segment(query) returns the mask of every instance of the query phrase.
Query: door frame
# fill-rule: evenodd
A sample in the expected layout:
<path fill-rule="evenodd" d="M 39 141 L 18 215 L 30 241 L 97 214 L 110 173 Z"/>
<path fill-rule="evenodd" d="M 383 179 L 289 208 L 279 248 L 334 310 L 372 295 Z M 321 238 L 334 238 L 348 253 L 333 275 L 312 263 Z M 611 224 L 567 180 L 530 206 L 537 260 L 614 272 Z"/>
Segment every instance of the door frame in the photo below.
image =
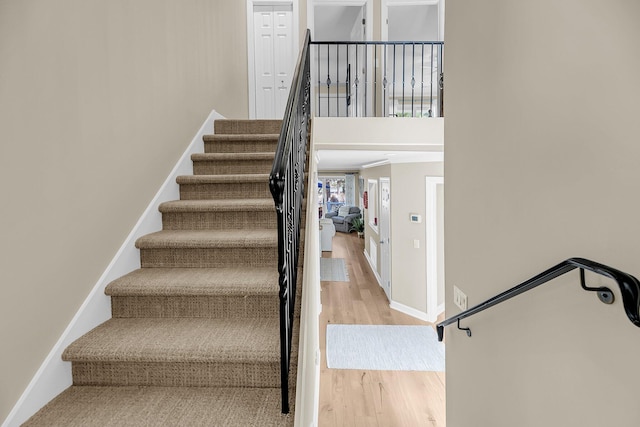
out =
<path fill-rule="evenodd" d="M 391 188 L 390 177 L 379 177 L 379 209 L 378 218 L 380 219 L 378 223 L 379 227 L 380 253 L 380 276 L 383 290 L 384 290 L 390 302 L 392 301 L 392 258 L 391 235 L 391 204 L 389 200 L 388 211 L 387 223 L 383 225 L 382 216 L 383 209 L 382 205 L 383 201 L 382 193 L 383 183 L 388 184 L 389 196 L 390 197 Z M 387 241 L 383 243 L 383 229 L 388 230 L 387 237 Z M 386 245 L 388 255 L 388 259 L 385 259 L 385 251 L 381 245 Z M 385 278 L 383 273 L 385 264 L 388 274 L 388 278 Z M 385 279 L 388 279 L 388 286 L 385 282 Z"/>
<path fill-rule="evenodd" d="M 437 318 L 444 310 L 444 304 L 438 306 L 438 285 L 437 266 L 439 261 L 437 247 L 437 212 L 438 208 L 437 199 L 437 185 L 444 185 L 444 177 L 439 177 L 427 176 L 425 188 L 426 190 L 425 232 L 426 252 L 426 283 L 427 307 L 426 320 L 430 322 L 435 322 Z"/>
<path fill-rule="evenodd" d="M 254 6 L 267 6 L 292 5 L 293 27 L 293 47 L 292 58 L 294 58 L 294 70 L 292 70 L 292 75 L 295 71 L 296 61 L 298 57 L 299 45 L 299 0 L 246 0 L 247 28 L 247 47 L 248 81 L 248 104 L 249 112 L 248 116 L 251 120 L 256 118 L 255 108 L 256 102 L 255 67 L 254 24 Z"/>
<path fill-rule="evenodd" d="M 438 5 L 439 25 L 438 32 L 440 41 L 444 41 L 444 16 L 445 0 L 381 0 L 380 26 L 381 32 L 381 41 L 388 41 L 388 27 L 387 23 L 388 17 L 388 8 L 391 7 L 412 6 L 421 5 Z"/>

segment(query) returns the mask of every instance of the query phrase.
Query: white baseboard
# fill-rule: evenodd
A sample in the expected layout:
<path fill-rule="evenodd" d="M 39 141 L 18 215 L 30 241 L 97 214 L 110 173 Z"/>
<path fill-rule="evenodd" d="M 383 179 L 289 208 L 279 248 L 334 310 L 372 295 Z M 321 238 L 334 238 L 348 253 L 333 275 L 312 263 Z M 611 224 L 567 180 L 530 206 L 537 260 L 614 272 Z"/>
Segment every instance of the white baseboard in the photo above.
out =
<path fill-rule="evenodd" d="M 416 309 L 397 302 L 395 301 L 391 301 L 390 308 L 408 315 L 421 320 L 429 322 L 435 322 L 436 316 L 432 320 L 430 315 L 429 317 L 426 313 Z"/>
<path fill-rule="evenodd" d="M 382 286 L 382 280 L 376 270 L 377 266 L 374 265 L 369 255 L 366 250 L 363 253 L 370 267 L 372 272 L 378 283 L 381 288 Z"/>
<path fill-rule="evenodd" d="M 104 289 L 111 281 L 140 267 L 139 251 L 135 246 L 135 241 L 141 236 L 160 230 L 162 226 L 161 215 L 157 208 L 162 202 L 179 199 L 179 187 L 175 180 L 178 175 L 192 175 L 191 154 L 204 151 L 203 135 L 213 133 L 213 121 L 224 117 L 214 110 L 209 115 L 202 126 L 132 230 L 71 321 L 3 423 L 1 427 L 16 427 L 20 425 L 56 396 L 72 384 L 71 371 L 71 362 L 62 362 L 61 355 L 65 348 L 78 338 L 111 317 L 110 299 L 104 294 Z"/>

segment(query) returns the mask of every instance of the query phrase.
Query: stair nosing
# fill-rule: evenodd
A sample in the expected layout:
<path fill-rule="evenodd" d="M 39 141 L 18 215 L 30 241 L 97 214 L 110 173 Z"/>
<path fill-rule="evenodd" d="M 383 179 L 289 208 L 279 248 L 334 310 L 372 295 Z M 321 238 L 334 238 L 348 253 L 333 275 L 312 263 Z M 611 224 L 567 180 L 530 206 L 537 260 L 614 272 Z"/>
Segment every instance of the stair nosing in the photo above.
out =
<path fill-rule="evenodd" d="M 174 200 L 161 203 L 158 208 L 161 213 L 185 213 L 208 212 L 232 212 L 250 209 L 257 212 L 275 212 L 274 201 L 269 198 L 263 198 L 261 199 L 225 199 L 181 200 Z"/>
<path fill-rule="evenodd" d="M 241 319 L 189 318 L 113 318 L 108 320 L 76 340 L 65 349 L 62 355 L 63 361 L 93 363 L 107 363 L 111 362 L 130 363 L 245 363 L 270 364 L 279 362 L 279 350 L 278 322 L 277 318 Z M 268 338 L 266 344 L 271 347 L 261 349 L 251 342 L 252 334 L 268 331 L 273 328 L 273 334 L 259 335 Z M 115 334 L 129 341 L 112 342 Z M 160 346 L 154 339 L 160 336 L 164 338 Z M 203 345 L 206 341 L 213 344 L 207 347 Z M 228 341 L 221 342 L 219 334 Z M 231 325 L 243 325 L 237 329 Z M 244 335 L 230 334 L 235 331 Z M 184 338 L 191 339 L 187 343 Z"/>
<path fill-rule="evenodd" d="M 191 160 L 195 162 L 206 161 L 221 161 L 244 160 L 271 160 L 275 157 L 275 152 L 248 152 L 246 153 L 195 153 L 191 155 Z"/>
<path fill-rule="evenodd" d="M 143 268 L 135 270 L 109 283 L 105 289 L 105 294 L 113 297 L 152 296 L 176 297 L 180 296 L 185 297 L 250 296 L 277 296 L 278 288 L 278 274 L 276 268 L 269 267 L 239 268 L 228 267 L 226 268 L 161 268 Z M 180 273 L 185 273 L 189 274 L 195 272 L 206 277 L 207 281 L 202 283 L 190 277 L 184 279 Z M 162 271 L 163 280 L 159 280 L 152 276 Z M 227 281 L 222 283 L 216 279 L 217 275 L 225 277 Z M 256 272 L 256 276 L 248 276 L 252 272 Z"/>
<path fill-rule="evenodd" d="M 240 183 L 268 183 L 269 179 L 269 174 L 214 174 L 210 175 L 181 175 L 176 178 L 176 182 L 179 184 L 193 185 L 194 184 L 217 184 L 222 183 L 227 184 Z"/>
<path fill-rule="evenodd" d="M 203 249 L 212 248 L 233 248 L 256 247 L 266 248 L 273 247 L 277 247 L 277 230 L 266 229 L 264 230 L 163 230 L 145 235 L 137 239 L 135 243 L 136 248 L 141 249 L 161 249 L 184 248 L 199 248 Z"/>
<path fill-rule="evenodd" d="M 268 141 L 276 141 L 280 138 L 280 134 L 209 134 L 203 136 L 203 141 L 205 142 L 228 141 L 245 142 Z"/>

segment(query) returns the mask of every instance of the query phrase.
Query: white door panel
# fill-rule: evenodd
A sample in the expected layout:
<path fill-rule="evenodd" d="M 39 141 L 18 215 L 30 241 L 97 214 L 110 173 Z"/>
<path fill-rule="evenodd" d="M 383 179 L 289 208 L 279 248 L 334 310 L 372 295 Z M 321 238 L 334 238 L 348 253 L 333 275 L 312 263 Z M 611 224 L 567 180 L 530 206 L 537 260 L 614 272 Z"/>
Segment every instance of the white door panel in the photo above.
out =
<path fill-rule="evenodd" d="M 293 16 L 290 5 L 282 6 L 258 6 L 254 7 L 255 65 L 256 86 L 255 113 L 255 118 L 282 118 L 288 97 L 294 65 L 293 42 Z"/>

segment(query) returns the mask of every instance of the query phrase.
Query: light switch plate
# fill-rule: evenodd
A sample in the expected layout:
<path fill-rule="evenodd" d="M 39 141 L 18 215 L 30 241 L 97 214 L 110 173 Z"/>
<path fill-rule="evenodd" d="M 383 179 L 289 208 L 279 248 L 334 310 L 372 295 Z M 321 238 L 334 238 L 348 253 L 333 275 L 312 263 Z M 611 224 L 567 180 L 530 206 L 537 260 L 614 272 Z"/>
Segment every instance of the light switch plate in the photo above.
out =
<path fill-rule="evenodd" d="M 453 290 L 454 303 L 457 306 L 462 310 L 467 310 L 468 305 L 467 304 L 467 297 L 458 287 L 454 285 Z"/>

